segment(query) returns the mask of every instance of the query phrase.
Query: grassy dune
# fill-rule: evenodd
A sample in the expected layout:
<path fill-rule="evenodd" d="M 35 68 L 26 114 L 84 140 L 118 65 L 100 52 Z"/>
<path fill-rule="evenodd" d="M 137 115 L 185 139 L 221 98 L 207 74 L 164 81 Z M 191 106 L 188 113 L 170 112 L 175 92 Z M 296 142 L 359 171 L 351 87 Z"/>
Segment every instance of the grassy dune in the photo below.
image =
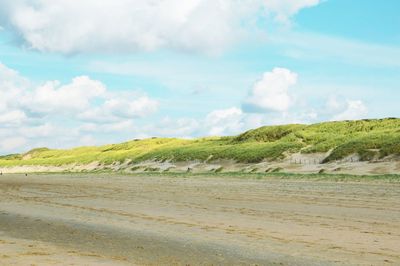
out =
<path fill-rule="evenodd" d="M 23 154 L 0 156 L 0 166 L 34 165 L 57 166 L 74 163 L 85 164 L 96 162 L 107 164 L 129 160 L 136 162 L 151 160 L 165 161 L 166 160 L 177 161 L 230 159 L 240 162 L 255 163 L 266 159 L 273 160 L 280 159 L 291 153 L 327 153 L 324 163 L 341 159 L 353 154 L 358 154 L 362 160 L 369 160 L 381 158 L 391 155 L 400 155 L 400 119 L 392 118 L 387 119 L 334 122 L 329 122 L 310 125 L 302 125 L 298 124 L 279 126 L 267 126 L 245 132 L 237 136 L 225 137 L 215 137 L 187 140 L 172 138 L 154 138 L 142 140 L 135 140 L 118 144 L 107 145 L 98 147 L 81 147 L 68 150 L 55 150 L 44 148 L 35 149 Z"/>

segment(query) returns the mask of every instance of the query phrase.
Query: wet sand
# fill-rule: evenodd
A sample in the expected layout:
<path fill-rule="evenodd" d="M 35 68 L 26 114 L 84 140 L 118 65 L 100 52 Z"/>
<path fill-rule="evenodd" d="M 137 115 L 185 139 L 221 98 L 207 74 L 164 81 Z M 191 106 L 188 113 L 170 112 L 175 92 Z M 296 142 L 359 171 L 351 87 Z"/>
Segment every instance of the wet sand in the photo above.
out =
<path fill-rule="evenodd" d="M 268 179 L 263 180 L 209 177 L 171 177 L 84 175 L 4 175 L 0 177 L 0 265 L 257 265 L 400 265 L 400 183 L 376 182 L 343 183 L 320 181 L 303 181 Z"/>

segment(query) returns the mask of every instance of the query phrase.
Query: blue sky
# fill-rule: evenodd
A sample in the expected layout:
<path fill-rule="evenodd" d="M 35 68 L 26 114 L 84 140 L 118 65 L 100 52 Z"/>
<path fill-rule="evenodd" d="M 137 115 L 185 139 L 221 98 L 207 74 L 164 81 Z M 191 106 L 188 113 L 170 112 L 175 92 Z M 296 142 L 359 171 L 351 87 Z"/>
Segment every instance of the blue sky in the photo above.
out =
<path fill-rule="evenodd" d="M 400 0 L 377 1 L 369 0 L 250 0 L 244 3 L 236 0 L 189 0 L 184 2 L 173 0 L 148 1 L 126 0 L 101 1 L 0 0 L 0 144 L 0 154 L 25 151 L 34 147 L 66 148 L 81 145 L 94 145 L 154 136 L 190 138 L 200 136 L 236 134 L 244 130 L 264 125 L 295 123 L 311 123 L 334 120 L 391 117 L 399 117 L 400 37 Z"/>

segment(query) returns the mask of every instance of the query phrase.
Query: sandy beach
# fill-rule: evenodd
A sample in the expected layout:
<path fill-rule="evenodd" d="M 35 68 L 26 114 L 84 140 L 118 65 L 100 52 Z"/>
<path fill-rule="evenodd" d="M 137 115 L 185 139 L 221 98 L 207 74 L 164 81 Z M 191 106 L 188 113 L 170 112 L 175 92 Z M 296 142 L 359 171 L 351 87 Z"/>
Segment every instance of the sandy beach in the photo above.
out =
<path fill-rule="evenodd" d="M 7 175 L 0 176 L 0 265 L 396 265 L 400 264 L 400 183 L 395 183 L 372 181 L 362 182 L 294 181 L 296 180 L 207 177 L 128 176 L 87 174 L 83 175 Z"/>

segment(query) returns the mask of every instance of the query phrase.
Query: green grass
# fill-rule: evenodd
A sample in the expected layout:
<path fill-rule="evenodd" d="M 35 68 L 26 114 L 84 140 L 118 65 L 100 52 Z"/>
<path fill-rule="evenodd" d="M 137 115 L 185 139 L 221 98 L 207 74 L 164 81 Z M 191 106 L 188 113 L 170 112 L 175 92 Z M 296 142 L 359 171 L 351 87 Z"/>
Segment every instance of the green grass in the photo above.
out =
<path fill-rule="evenodd" d="M 380 158 L 390 155 L 400 155 L 400 119 L 388 118 L 386 119 L 333 122 L 329 122 L 310 125 L 303 125 L 267 126 L 245 132 L 237 136 L 227 137 L 214 137 L 189 140 L 170 138 L 154 138 L 142 140 L 135 140 L 118 144 L 108 145 L 97 147 L 81 147 L 68 150 L 56 150 L 44 148 L 35 149 L 23 154 L 0 156 L 0 166 L 35 165 L 51 165 L 58 166 L 68 164 L 88 164 L 92 162 L 99 162 L 107 165 L 128 160 L 139 162 L 147 160 L 154 160 L 163 161 L 168 160 L 175 161 L 210 160 L 227 159 L 239 162 L 256 163 L 266 159 L 273 160 L 284 158 L 288 154 L 297 152 L 306 153 L 324 153 L 331 151 L 324 161 L 325 163 L 341 159 L 353 154 L 358 154 L 362 160 L 370 160 L 376 158 Z"/>

